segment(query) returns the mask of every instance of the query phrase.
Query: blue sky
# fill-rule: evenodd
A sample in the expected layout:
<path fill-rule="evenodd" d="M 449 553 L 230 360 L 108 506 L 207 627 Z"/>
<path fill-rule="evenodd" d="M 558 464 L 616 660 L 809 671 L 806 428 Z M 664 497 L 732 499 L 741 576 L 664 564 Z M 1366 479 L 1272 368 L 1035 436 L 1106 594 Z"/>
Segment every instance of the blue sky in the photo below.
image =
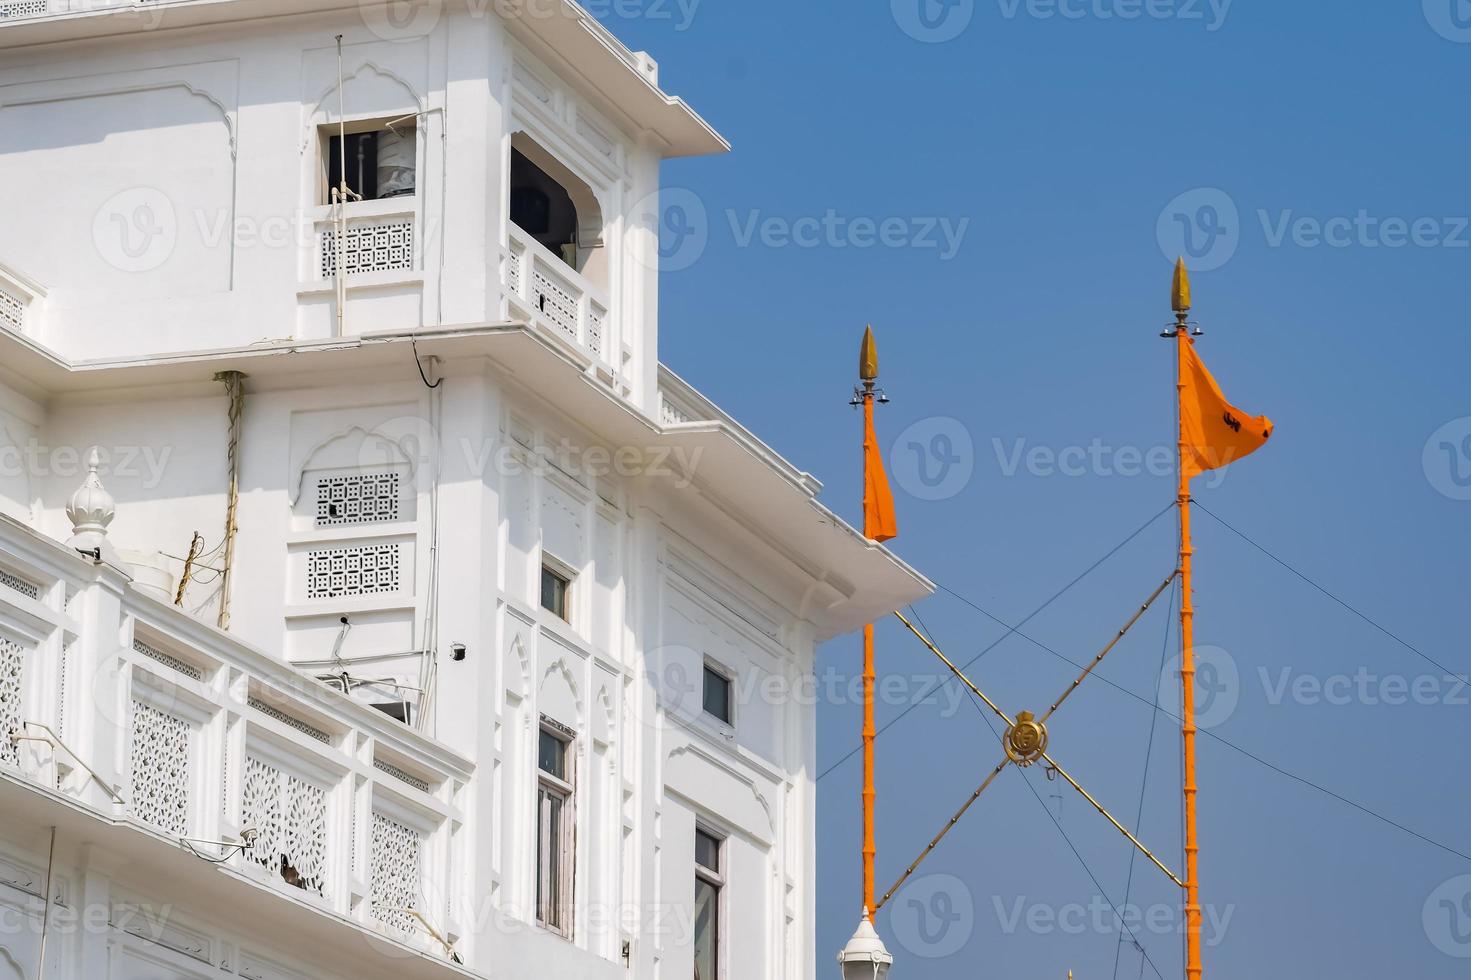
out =
<path fill-rule="evenodd" d="M 613 32 L 659 59 L 665 87 L 685 97 L 735 144 L 732 155 L 666 164 L 670 227 L 692 230 L 661 286 L 663 359 L 826 485 L 826 502 L 857 520 L 859 420 L 847 406 L 863 324 L 875 324 L 889 404 L 879 414 L 901 508 L 897 551 L 940 583 L 1009 624 L 1024 617 L 1171 502 L 1172 352 L 1164 340 L 1171 259 L 1182 250 L 1193 267 L 1202 354 L 1233 401 L 1278 423 L 1269 447 L 1195 489 L 1202 505 L 1395 636 L 1377 630 L 1205 514 L 1197 513 L 1197 643 L 1213 656 L 1212 734 L 1456 850 L 1471 853 L 1465 744 L 1471 695 L 1444 674 L 1471 670 L 1465 634 L 1466 533 L 1471 515 L 1471 339 L 1466 318 L 1471 239 L 1461 98 L 1471 61 L 1471 7 L 1448 0 L 1386 4 L 1181 0 L 897 0 L 864 4 L 629 0 L 600 10 Z M 1205 737 L 1199 750 L 1207 976 L 1465 977 L 1471 938 L 1471 864 Z M 902 978 L 1114 976 L 1182 975 L 1177 889 L 1141 859 L 1126 892 L 1146 963 L 1105 909 L 1125 902 L 1130 846 L 1067 787 L 1036 770 L 1006 772 L 879 919 Z M 1026 624 L 980 660 L 971 675 L 1008 709 L 1042 711 L 1076 672 L 1038 644 L 1082 662 L 1092 656 L 1174 566 L 1174 517 L 1167 513 Z M 944 696 L 911 712 L 879 739 L 879 878 L 886 887 L 998 759 L 997 739 L 971 704 Z M 1053 720 L 1053 754 L 1128 823 L 1135 823 L 1161 657 L 1178 647 L 1162 597 L 1099 671 Z M 858 901 L 857 758 L 819 780 L 819 951 L 823 970 L 854 925 Z M 1181 865 L 1178 728 L 1159 717 L 1139 832 L 1174 867 Z M 1005 630 L 944 592 L 918 609 L 942 647 L 967 661 Z M 922 648 L 884 623 L 879 669 L 896 680 L 879 722 L 895 718 L 936 673 Z M 838 693 L 819 707 L 820 770 L 857 745 L 858 704 Z M 856 674 L 859 643 L 846 637 L 820 652 L 820 676 Z"/>

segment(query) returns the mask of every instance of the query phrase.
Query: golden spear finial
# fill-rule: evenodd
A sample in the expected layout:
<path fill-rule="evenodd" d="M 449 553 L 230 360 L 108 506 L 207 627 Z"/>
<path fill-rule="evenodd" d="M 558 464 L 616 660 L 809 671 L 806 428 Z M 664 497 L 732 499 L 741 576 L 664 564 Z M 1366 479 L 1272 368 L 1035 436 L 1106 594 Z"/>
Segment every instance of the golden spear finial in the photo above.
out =
<path fill-rule="evenodd" d="M 872 382 L 876 380 L 879 372 L 875 341 L 871 325 L 867 325 L 861 345 L 859 363 L 860 379 L 865 382 Z"/>
<path fill-rule="evenodd" d="M 1172 288 L 1172 308 L 1175 313 L 1182 313 L 1191 309 L 1191 294 L 1188 270 L 1180 256 L 1175 267 Z"/>

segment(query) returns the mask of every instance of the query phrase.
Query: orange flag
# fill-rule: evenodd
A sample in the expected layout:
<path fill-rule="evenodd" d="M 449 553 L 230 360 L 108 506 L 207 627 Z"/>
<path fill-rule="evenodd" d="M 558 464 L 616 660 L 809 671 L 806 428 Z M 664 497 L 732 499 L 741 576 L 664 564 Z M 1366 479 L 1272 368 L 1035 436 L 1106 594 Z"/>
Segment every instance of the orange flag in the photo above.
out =
<path fill-rule="evenodd" d="M 882 542 L 896 537 L 898 533 L 894 502 L 874 425 L 874 398 L 864 398 L 865 426 L 864 449 L 864 535 L 873 540 Z"/>
<path fill-rule="evenodd" d="M 1267 417 L 1250 415 L 1229 404 L 1197 353 L 1192 340 L 1180 346 L 1180 408 L 1182 433 L 1181 464 L 1186 478 L 1227 465 L 1265 445 L 1273 430 L 1273 424 Z"/>

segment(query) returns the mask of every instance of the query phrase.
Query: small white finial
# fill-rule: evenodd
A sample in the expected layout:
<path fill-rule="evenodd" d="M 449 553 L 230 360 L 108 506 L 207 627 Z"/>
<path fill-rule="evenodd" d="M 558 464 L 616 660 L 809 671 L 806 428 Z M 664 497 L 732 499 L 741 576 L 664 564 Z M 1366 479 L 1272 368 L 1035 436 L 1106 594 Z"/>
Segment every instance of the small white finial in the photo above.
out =
<path fill-rule="evenodd" d="M 118 564 L 111 544 L 107 539 L 107 530 L 116 515 L 116 503 L 103 485 L 98 472 L 103 460 L 100 449 L 94 446 L 87 455 L 88 475 L 68 503 L 66 513 L 73 526 L 73 533 L 67 545 L 79 551 L 95 555 L 114 564 Z"/>
<path fill-rule="evenodd" d="M 869 911 L 865 906 L 858 929 L 838 956 L 845 980 L 886 980 L 894 959 L 889 953 L 873 926 Z"/>

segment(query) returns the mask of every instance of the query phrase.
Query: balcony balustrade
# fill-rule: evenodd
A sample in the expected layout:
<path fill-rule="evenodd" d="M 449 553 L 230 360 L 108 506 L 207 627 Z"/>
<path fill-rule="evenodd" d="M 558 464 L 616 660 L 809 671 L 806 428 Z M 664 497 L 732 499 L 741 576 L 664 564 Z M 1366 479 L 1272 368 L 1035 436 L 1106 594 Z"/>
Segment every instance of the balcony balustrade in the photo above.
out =
<path fill-rule="evenodd" d="M 87 813 L 98 821 L 164 840 L 335 918 L 445 960 L 462 927 L 455 920 L 455 848 L 466 819 L 457 804 L 473 765 L 442 745 L 133 586 L 123 570 L 64 546 L 0 516 L 0 784 Z"/>

